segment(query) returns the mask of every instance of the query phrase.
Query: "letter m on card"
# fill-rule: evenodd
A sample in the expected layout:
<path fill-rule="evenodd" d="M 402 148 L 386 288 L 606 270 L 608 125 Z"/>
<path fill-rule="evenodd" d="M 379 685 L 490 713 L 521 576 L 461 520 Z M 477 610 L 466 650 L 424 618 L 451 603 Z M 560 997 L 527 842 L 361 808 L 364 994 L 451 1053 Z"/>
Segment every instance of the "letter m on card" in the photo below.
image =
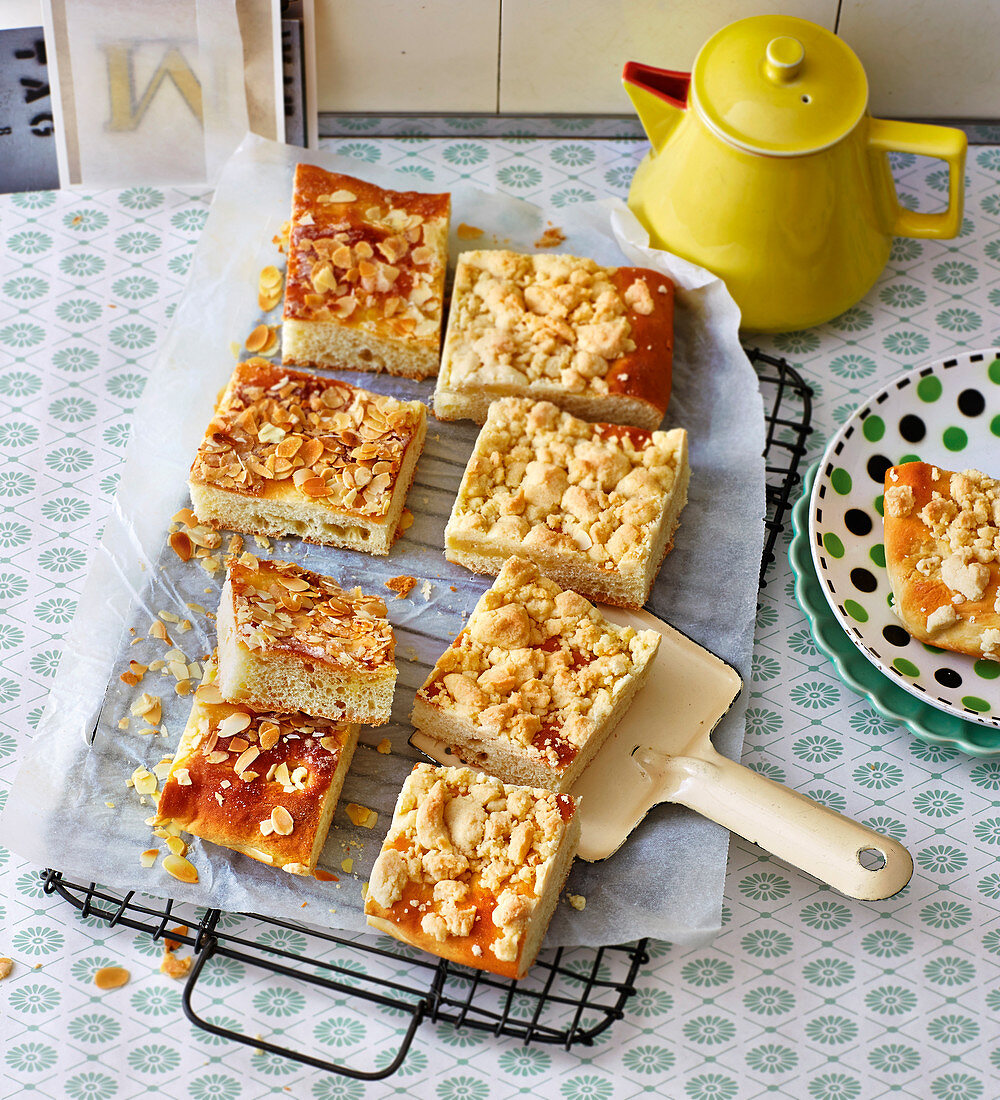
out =
<path fill-rule="evenodd" d="M 204 123 L 201 83 L 184 56 L 179 45 L 136 41 L 107 44 L 102 47 L 106 55 L 110 97 L 110 109 L 109 130 L 119 132 L 136 130 L 157 95 L 168 94 L 162 90 L 165 84 L 172 83 L 200 125 Z M 147 61 L 153 49 L 162 50 L 162 54 L 152 74 L 140 89 L 137 68 L 148 72 L 148 64 L 137 65 L 137 60 Z"/>

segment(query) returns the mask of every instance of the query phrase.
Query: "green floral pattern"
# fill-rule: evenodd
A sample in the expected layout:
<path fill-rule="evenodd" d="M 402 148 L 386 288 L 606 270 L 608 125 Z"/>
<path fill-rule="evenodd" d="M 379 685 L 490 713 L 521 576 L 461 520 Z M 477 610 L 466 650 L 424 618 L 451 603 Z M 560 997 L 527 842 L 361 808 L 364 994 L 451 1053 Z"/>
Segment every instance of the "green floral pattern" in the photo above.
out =
<path fill-rule="evenodd" d="M 1000 869 L 1000 760 L 976 760 L 917 741 L 844 687 L 816 647 L 791 590 L 788 565 L 779 555 L 759 600 L 744 762 L 905 843 L 915 857 L 914 881 L 900 896 L 870 905 L 845 899 L 738 838 L 732 840 L 722 933 L 698 949 L 653 943 L 623 1018 L 592 1047 L 556 1048 L 425 1022 L 403 1067 L 386 1082 L 365 1083 L 326 1073 L 192 1029 L 181 1012 L 180 987 L 159 974 L 160 945 L 127 930 L 112 931 L 41 891 L 35 868 L 0 848 L 0 909 L 15 970 L 0 991 L 0 1100 L 36 1093 L 80 1100 L 164 1096 L 201 1100 L 273 1095 L 329 1100 L 408 1095 L 435 1100 L 485 1100 L 527 1093 L 564 1100 L 622 1100 L 645 1093 L 687 1100 L 731 1100 L 768 1093 L 810 1100 L 864 1100 L 896 1093 L 938 1100 L 984 1100 L 1000 1094 L 1000 978 Z M 0 197 L 0 800 L 14 778 L 17 750 L 38 722 L 96 539 L 109 510 L 135 413 L 207 217 L 209 195 L 145 186 L 94 194 L 43 192 Z M 865 299 L 823 327 L 757 339 L 764 350 L 786 356 L 814 387 L 814 429 L 807 458 L 819 457 L 825 440 L 869 392 L 928 359 L 1000 338 L 1000 148 L 979 147 L 970 152 L 966 224 L 956 242 L 895 240 L 887 269 Z M 326 144 L 357 162 L 396 168 L 416 187 L 447 188 L 462 180 L 543 203 L 555 212 L 608 195 L 624 197 L 645 145 L 637 140 L 594 141 L 596 123 L 560 118 L 556 138 L 487 139 L 484 119 L 454 119 L 447 139 L 378 138 L 376 120 L 363 116 L 343 123 L 350 136 Z M 364 1069 L 389 1065 L 407 1021 L 399 1013 L 360 1007 L 343 993 L 332 1000 L 229 959 L 209 962 L 199 985 L 204 1017 L 219 1026 L 261 1036 Z M 892 156 L 902 194 L 939 203 L 944 180 L 939 165 L 907 155 Z M 294 930 L 260 929 L 246 922 L 262 949 L 301 951 L 304 939 Z M 92 983 L 95 969 L 115 963 L 131 969 L 129 986 L 101 994 Z M 534 1002 L 516 998 L 510 1017 L 530 1020 Z M 585 971 L 570 959 L 567 988 Z"/>

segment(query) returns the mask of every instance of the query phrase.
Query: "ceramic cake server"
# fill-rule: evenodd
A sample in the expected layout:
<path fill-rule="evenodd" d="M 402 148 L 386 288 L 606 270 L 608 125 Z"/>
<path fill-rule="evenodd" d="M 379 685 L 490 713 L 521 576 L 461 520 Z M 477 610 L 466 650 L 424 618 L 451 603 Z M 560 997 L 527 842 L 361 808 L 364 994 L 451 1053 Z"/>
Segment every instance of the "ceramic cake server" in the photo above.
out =
<path fill-rule="evenodd" d="M 646 681 L 625 716 L 570 792 L 582 799 L 580 859 L 598 861 L 612 856 L 651 809 L 662 803 L 681 804 L 718 823 L 853 898 L 868 900 L 886 899 L 902 890 L 912 876 L 913 862 L 905 846 L 720 754 L 712 745 L 711 733 L 743 689 L 738 672 L 673 627 L 647 612 L 601 607 L 601 614 L 618 625 L 659 631 L 663 637 Z M 439 763 L 454 766 L 457 759 L 443 743 L 418 731 L 410 744 Z"/>

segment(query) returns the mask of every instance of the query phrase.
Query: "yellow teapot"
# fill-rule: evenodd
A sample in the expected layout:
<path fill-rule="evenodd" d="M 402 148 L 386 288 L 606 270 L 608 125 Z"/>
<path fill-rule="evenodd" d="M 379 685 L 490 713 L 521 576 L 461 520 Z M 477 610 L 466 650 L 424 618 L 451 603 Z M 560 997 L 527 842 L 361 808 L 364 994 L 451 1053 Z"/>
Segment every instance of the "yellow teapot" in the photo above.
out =
<path fill-rule="evenodd" d="M 702 47 L 689 74 L 628 62 L 622 79 L 653 147 L 635 173 L 627 201 L 657 247 L 667 249 L 721 276 L 741 310 L 744 329 L 777 333 L 813 326 L 838 315 L 864 296 L 887 263 L 893 236 L 952 238 L 962 225 L 966 136 L 956 128 L 874 119 L 868 113 L 868 84 L 862 64 L 843 40 L 822 27 L 794 16 L 749 17 L 721 29 Z M 899 205 L 888 161 L 890 150 L 944 159 L 949 169 L 948 207 L 941 213 L 918 213 Z"/>

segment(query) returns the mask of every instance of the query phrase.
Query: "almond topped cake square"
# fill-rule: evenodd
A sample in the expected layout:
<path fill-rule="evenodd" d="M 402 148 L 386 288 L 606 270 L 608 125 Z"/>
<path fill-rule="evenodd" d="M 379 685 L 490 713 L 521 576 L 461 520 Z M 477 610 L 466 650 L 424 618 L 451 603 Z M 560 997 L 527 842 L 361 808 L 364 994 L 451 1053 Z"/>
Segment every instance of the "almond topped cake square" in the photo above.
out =
<path fill-rule="evenodd" d="M 952 472 L 924 462 L 913 462 L 890 468 L 885 477 L 884 512 L 884 538 L 886 566 L 894 596 L 894 608 L 909 633 L 923 643 L 1000 662 L 1000 481 L 975 470 Z"/>
<path fill-rule="evenodd" d="M 224 699 L 274 711 L 299 711 L 333 720 L 375 725 L 389 721 L 397 671 L 394 660 L 394 637 L 382 598 L 363 594 L 359 587 L 348 593 L 333 580 L 288 562 L 260 560 L 245 552 L 239 560 L 229 563 L 218 612 L 218 687 Z"/>
<path fill-rule="evenodd" d="M 511 978 L 522 978 L 534 961 L 573 860 L 579 840 L 578 799 L 549 791 L 505 784 L 467 768 L 442 768 L 418 763 L 407 778 L 397 800 L 390 829 L 370 874 L 365 904 L 367 924 L 442 958 Z"/>
<path fill-rule="evenodd" d="M 460 759 L 508 782 L 524 783 L 562 792 L 569 790 L 623 716 L 636 692 L 642 686 L 661 639 L 657 631 L 619 627 L 607 621 L 589 601 L 542 575 L 535 564 L 519 557 L 507 560 L 493 586 L 481 597 L 464 629 L 437 662 L 415 697 L 412 720 L 415 727 L 449 746 Z"/>
<path fill-rule="evenodd" d="M 655 430 L 663 419 L 671 391 L 673 340 L 674 285 L 668 277 L 647 268 L 603 267 L 592 260 L 569 255 L 527 255 L 501 249 L 463 252 L 458 260 L 441 363 L 434 400 L 434 413 L 441 419 L 471 418 L 482 425 L 491 401 L 503 396 L 521 396 L 550 401 L 583 419 L 630 424 Z"/>
<path fill-rule="evenodd" d="M 662 560 L 669 549 L 686 499 L 689 473 L 685 430 L 655 431 L 579 420 L 550 403 L 510 397 L 493 402 L 466 469 L 445 532 L 446 558 L 477 573 L 497 574 L 506 558 L 516 554 L 534 560 L 548 577 L 594 601 L 639 609 L 645 603 Z"/>
<path fill-rule="evenodd" d="M 260 358 L 238 364 L 219 402 L 192 465 L 189 481 L 193 510 L 202 524 L 264 536 L 297 535 L 307 540 L 385 556 L 399 531 L 404 503 L 426 435 L 426 406 L 371 393 L 342 382 L 283 368 Z"/>
<path fill-rule="evenodd" d="M 286 364 L 386 372 L 418 379 L 434 376 L 438 371 L 450 208 L 450 195 L 385 190 L 360 179 L 300 163 L 295 171 L 282 334 L 283 360 Z"/>
<path fill-rule="evenodd" d="M 224 702 L 214 680 L 215 668 L 210 661 L 202 685 L 197 689 L 189 719 L 158 801 L 156 825 L 172 825 L 212 843 L 226 847 L 291 873 L 310 875 L 316 867 L 357 742 L 357 727 L 297 713 L 278 714 Z"/>

